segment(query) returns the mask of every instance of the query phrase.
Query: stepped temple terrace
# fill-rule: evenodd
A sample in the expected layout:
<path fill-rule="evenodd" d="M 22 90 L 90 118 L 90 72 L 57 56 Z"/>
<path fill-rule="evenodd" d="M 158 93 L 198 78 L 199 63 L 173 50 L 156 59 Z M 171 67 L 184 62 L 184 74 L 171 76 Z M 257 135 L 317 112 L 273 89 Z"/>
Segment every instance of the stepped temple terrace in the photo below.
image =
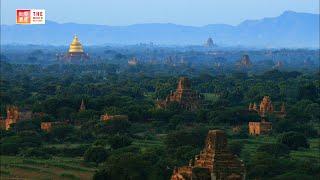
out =
<path fill-rule="evenodd" d="M 220 130 L 210 130 L 208 133 L 205 144 L 205 148 L 200 152 L 200 154 L 195 156 L 194 160 L 190 160 L 189 165 L 177 168 L 175 168 L 172 177 L 171 175 L 171 180 L 190 180 L 194 179 L 209 180 L 245 180 L 245 167 L 243 162 L 234 155 L 229 152 L 227 148 L 227 138 L 225 132 Z"/>
<path fill-rule="evenodd" d="M 191 89 L 191 84 L 189 79 L 185 77 L 181 77 L 179 80 L 177 88 L 175 92 L 171 92 L 166 98 L 165 100 L 157 102 L 157 107 L 160 108 L 166 108 L 171 103 L 175 102 L 179 104 L 182 108 L 192 111 L 197 109 L 199 108 L 201 103 L 201 99 L 202 99 L 200 94 L 192 90 Z"/>
<path fill-rule="evenodd" d="M 69 49 L 67 53 L 65 54 L 58 54 L 57 57 L 58 60 L 61 60 L 65 62 L 76 62 L 90 59 L 88 54 L 84 52 L 83 47 L 79 40 L 77 36 L 75 35 L 69 47 Z"/>

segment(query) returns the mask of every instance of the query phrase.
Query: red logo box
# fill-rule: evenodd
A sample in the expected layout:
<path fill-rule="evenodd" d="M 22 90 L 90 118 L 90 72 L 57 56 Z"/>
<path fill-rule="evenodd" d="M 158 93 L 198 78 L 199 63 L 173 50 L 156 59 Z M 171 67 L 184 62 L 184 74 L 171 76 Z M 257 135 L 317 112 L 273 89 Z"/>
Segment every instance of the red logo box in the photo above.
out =
<path fill-rule="evenodd" d="M 17 9 L 16 12 L 16 24 L 31 24 L 31 10 L 29 9 L 30 10 L 24 9 Z"/>

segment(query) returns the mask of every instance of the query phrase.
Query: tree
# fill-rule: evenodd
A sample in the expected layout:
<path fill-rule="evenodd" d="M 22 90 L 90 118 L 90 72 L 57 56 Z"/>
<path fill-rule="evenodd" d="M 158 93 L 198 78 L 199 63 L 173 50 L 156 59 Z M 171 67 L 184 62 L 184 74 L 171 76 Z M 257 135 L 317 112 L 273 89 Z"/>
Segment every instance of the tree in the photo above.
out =
<path fill-rule="evenodd" d="M 253 154 L 250 160 L 247 164 L 248 168 L 248 179 L 270 179 L 270 178 L 288 171 L 289 170 L 288 165 L 285 160 L 276 158 L 270 154 L 261 152 L 256 152 L 258 153 Z"/>
<path fill-rule="evenodd" d="M 300 100 L 304 99 L 315 100 L 317 97 L 317 89 L 315 85 L 311 83 L 304 85 L 299 87 L 298 92 L 298 97 Z"/>
<path fill-rule="evenodd" d="M 207 134 L 208 130 L 209 129 L 203 128 L 195 128 L 197 129 L 187 130 L 183 130 L 177 131 L 170 133 L 166 136 L 165 143 L 167 149 L 174 149 L 180 146 L 189 146 L 202 148 L 204 144 L 204 140 Z"/>
<path fill-rule="evenodd" d="M 113 149 L 116 149 L 124 147 L 131 145 L 132 141 L 128 136 L 124 135 L 117 135 L 110 137 L 108 140 L 108 142 Z"/>
<path fill-rule="evenodd" d="M 14 155 L 18 154 L 18 153 L 20 149 L 20 145 L 18 143 L 14 142 L 11 143 L 9 142 L 5 143 L 1 143 L 1 155 Z"/>
<path fill-rule="evenodd" d="M 70 125 L 61 125 L 53 127 L 51 131 L 50 132 L 51 137 L 54 138 L 55 138 L 61 141 L 65 141 L 68 137 L 72 135 L 74 131 L 74 127 Z"/>
<path fill-rule="evenodd" d="M 46 159 L 48 159 L 52 157 L 46 152 L 41 149 L 37 148 L 29 148 L 25 150 L 23 150 L 20 154 L 21 156 L 26 157 L 36 157 Z"/>
<path fill-rule="evenodd" d="M 124 153 L 120 155 L 113 155 L 109 157 L 105 164 L 106 166 L 102 169 L 97 172 L 94 176 L 95 180 L 105 179 L 116 180 L 120 179 L 137 180 L 143 180 L 147 179 L 150 174 L 150 170 L 151 164 L 144 160 L 143 159 L 140 155 L 131 153 Z"/>
<path fill-rule="evenodd" d="M 233 141 L 228 144 L 228 148 L 232 153 L 233 154 L 239 156 L 240 156 L 240 154 L 244 145 L 243 142 L 244 141 Z"/>
<path fill-rule="evenodd" d="M 108 156 L 108 152 L 107 151 L 104 147 L 100 146 L 93 146 L 86 150 L 86 152 L 84 154 L 84 160 L 87 162 L 93 162 L 97 164 L 98 164 L 105 161 L 106 160 Z"/>
<path fill-rule="evenodd" d="M 295 132 L 289 132 L 281 134 L 278 138 L 278 143 L 284 144 L 285 145 L 289 147 L 289 149 L 293 150 L 297 150 L 299 147 L 308 148 L 309 148 L 309 144 L 306 138 L 303 134 Z"/>
<path fill-rule="evenodd" d="M 312 103 L 308 105 L 307 106 L 305 110 L 306 114 L 310 116 L 311 119 L 316 121 L 319 120 L 320 116 L 320 105 L 317 103 Z"/>
<path fill-rule="evenodd" d="M 95 129 L 94 129 L 97 134 L 112 134 L 110 135 L 119 134 L 125 134 L 129 132 L 129 127 L 130 129 L 131 124 L 129 121 L 125 120 L 110 120 L 106 122 L 101 122 L 98 124 L 97 124 Z"/>
<path fill-rule="evenodd" d="M 274 143 L 276 144 L 264 144 L 259 147 L 258 147 L 257 151 L 260 152 L 264 152 L 274 156 L 275 157 L 285 156 L 289 154 L 290 152 L 289 148 L 286 145 L 278 143 Z"/>
<path fill-rule="evenodd" d="M 39 132 L 41 131 L 40 126 L 40 121 L 33 120 L 30 120 L 26 121 L 18 121 L 13 127 L 14 131 L 19 132 L 27 130 L 35 131 Z"/>

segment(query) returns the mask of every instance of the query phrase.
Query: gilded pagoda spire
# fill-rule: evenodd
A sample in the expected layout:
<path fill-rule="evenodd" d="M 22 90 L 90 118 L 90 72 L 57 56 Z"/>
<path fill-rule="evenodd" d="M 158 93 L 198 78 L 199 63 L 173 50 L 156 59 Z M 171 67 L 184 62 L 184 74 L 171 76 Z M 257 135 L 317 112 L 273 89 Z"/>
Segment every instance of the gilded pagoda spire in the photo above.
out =
<path fill-rule="evenodd" d="M 77 36 L 78 35 L 74 35 L 74 37 L 69 47 L 69 53 L 82 53 L 84 52 L 83 49 L 82 45 L 79 40 Z"/>

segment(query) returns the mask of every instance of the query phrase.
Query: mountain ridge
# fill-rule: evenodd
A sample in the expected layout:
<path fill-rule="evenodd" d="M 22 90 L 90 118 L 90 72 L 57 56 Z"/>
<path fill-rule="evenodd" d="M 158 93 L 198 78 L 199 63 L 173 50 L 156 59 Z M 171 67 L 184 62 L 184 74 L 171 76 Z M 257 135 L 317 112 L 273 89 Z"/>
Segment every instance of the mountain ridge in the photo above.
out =
<path fill-rule="evenodd" d="M 212 37 L 217 45 L 228 46 L 238 46 L 238 45 L 250 47 L 283 47 L 302 48 L 306 47 L 319 48 L 319 14 L 304 13 L 300 13 L 292 11 L 286 11 L 279 16 L 275 17 L 270 17 L 254 20 L 246 20 L 235 26 L 226 24 L 210 24 L 202 26 L 195 26 L 181 25 L 170 23 L 154 23 L 134 24 L 126 26 L 117 26 L 71 23 L 58 23 L 53 21 L 47 20 L 45 25 L 1 25 L 1 44 L 32 44 L 55 45 L 67 45 L 71 40 L 73 35 L 77 34 L 84 45 L 96 45 L 117 44 L 121 45 L 130 44 L 147 43 L 152 42 L 156 44 L 167 45 L 200 45 L 204 43 L 208 37 Z"/>

